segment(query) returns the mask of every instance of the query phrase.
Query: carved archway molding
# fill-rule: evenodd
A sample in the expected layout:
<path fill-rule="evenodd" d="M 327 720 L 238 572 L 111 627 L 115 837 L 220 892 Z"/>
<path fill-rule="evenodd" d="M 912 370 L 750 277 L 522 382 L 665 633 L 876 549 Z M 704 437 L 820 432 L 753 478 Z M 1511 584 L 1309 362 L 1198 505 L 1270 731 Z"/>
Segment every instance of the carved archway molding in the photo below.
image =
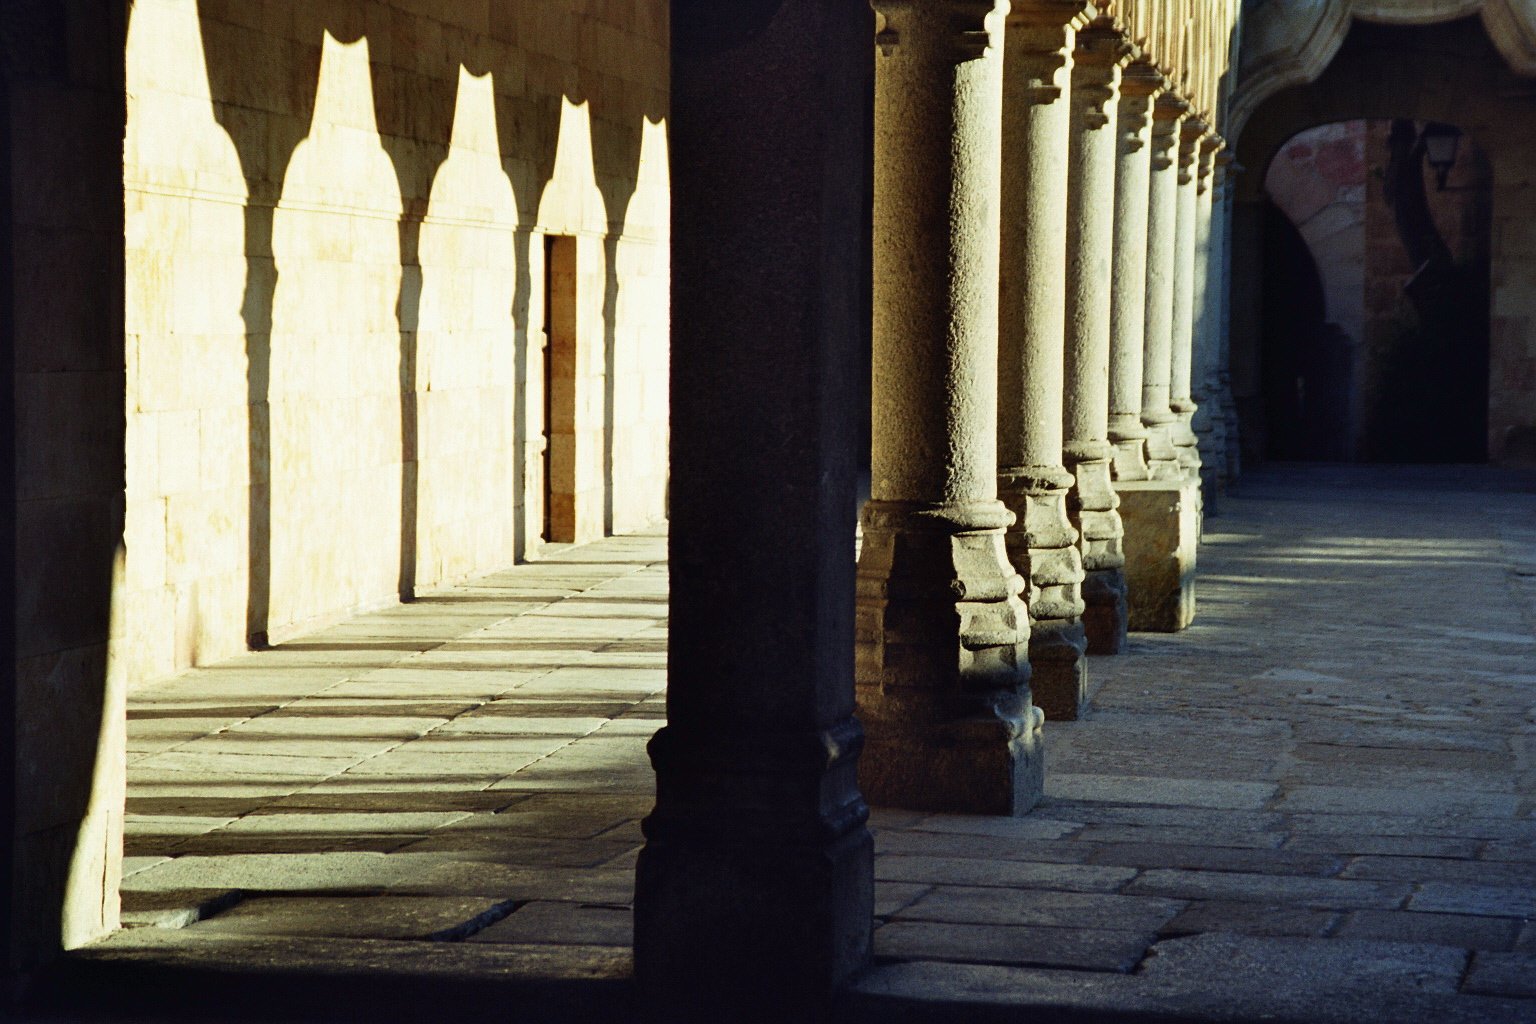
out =
<path fill-rule="evenodd" d="M 1536 0 L 1259 0 L 1246 6 L 1239 65 L 1239 84 L 1233 96 L 1228 125 L 1228 137 L 1236 139 L 1252 114 L 1266 99 L 1285 88 L 1314 81 L 1329 65 L 1355 20 L 1402 25 L 1428 25 L 1479 15 L 1494 45 L 1515 73 L 1536 77 Z"/>

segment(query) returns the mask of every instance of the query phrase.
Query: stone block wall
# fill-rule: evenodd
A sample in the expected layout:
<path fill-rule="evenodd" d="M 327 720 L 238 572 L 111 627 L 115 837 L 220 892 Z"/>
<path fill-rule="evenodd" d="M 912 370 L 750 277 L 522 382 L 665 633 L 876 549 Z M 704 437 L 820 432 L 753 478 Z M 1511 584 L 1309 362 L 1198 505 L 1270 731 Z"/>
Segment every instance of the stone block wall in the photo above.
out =
<path fill-rule="evenodd" d="M 356 2 L 254 5 L 234 0 L 138 0 L 128 26 L 126 188 L 127 371 L 126 668 L 136 684 L 239 652 L 252 638 L 277 642 L 349 613 L 537 556 L 543 521 L 545 234 L 576 237 L 578 397 L 573 426 L 578 540 L 633 528 L 664 515 L 667 415 L 666 3 L 654 0 L 594 5 L 575 0 L 534 4 Z"/>

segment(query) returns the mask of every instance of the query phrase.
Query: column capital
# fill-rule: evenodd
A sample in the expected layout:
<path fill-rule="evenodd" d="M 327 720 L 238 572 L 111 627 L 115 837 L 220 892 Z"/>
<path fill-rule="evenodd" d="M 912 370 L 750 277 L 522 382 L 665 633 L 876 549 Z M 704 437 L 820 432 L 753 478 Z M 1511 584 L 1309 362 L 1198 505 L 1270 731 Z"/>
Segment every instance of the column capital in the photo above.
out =
<path fill-rule="evenodd" d="M 1135 59 L 1123 69 L 1119 86 L 1119 103 L 1117 113 L 1117 130 L 1122 154 L 1138 152 L 1146 144 L 1145 131 L 1148 126 L 1154 101 L 1166 86 L 1166 80 L 1155 67 L 1144 59 Z"/>
<path fill-rule="evenodd" d="M 1157 95 L 1152 107 L 1152 170 L 1161 171 L 1174 166 L 1180 139 L 1180 126 L 1190 110 L 1189 103 L 1170 90 L 1165 90 Z"/>
<path fill-rule="evenodd" d="M 1072 102 L 1087 129 L 1094 130 L 1107 126 L 1110 121 L 1110 107 L 1118 98 L 1122 69 L 1136 53 L 1136 49 L 1125 35 L 1104 19 L 1098 19 L 1077 34 L 1073 59 Z"/>
<path fill-rule="evenodd" d="M 1008 12 L 1007 22 L 1009 30 L 1019 27 L 1034 27 L 1078 30 L 1084 28 L 1097 14 L 1093 4 L 1087 0 L 1013 0 Z"/>
<path fill-rule="evenodd" d="M 1194 181 L 1202 141 L 1210 132 L 1210 127 L 1196 116 L 1186 116 L 1180 126 L 1177 162 L 1179 169 L 1179 185 L 1186 185 Z"/>
<path fill-rule="evenodd" d="M 925 49 L 938 48 L 956 63 L 985 58 L 1001 43 L 1004 19 L 1009 10 L 1009 0 L 942 0 L 938 3 L 926 3 L 921 0 L 869 0 L 876 14 L 876 43 L 884 57 L 892 57 L 901 48 L 914 45 Z"/>
<path fill-rule="evenodd" d="M 1198 176 L 1197 187 L 1200 194 L 1220 186 L 1215 177 L 1216 164 L 1218 155 L 1225 150 L 1226 142 L 1218 133 L 1211 131 L 1199 142 L 1199 149 L 1197 171 Z"/>
<path fill-rule="evenodd" d="M 1077 31 L 1086 26 L 1093 13 L 1093 8 L 1080 0 L 1020 0 L 1011 5 L 1006 21 L 1005 47 L 1006 51 L 1005 74 L 1014 81 L 1023 80 L 1012 94 L 1040 104 L 1053 103 L 1062 97 L 1064 85 L 1059 76 L 1072 59 Z"/>

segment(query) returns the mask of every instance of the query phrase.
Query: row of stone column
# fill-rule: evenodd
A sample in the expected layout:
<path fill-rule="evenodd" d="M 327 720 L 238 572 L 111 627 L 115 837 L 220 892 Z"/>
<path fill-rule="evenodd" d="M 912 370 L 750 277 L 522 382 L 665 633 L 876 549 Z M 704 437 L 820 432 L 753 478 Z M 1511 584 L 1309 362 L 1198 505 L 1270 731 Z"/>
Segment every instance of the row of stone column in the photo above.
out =
<path fill-rule="evenodd" d="M 859 713 L 868 734 L 859 780 L 870 801 L 917 809 L 1021 814 L 1041 794 L 1041 717 L 1076 718 L 1086 696 L 1086 652 L 1119 653 L 1128 627 L 1176 631 L 1190 622 L 1202 483 L 1215 495 L 1227 431 L 1218 429 L 1221 301 L 1210 272 L 1221 267 L 1216 197 L 1224 177 L 1223 142 L 1109 20 L 1081 0 L 874 1 L 878 21 L 875 99 L 873 452 L 856 597 L 856 676 Z"/>

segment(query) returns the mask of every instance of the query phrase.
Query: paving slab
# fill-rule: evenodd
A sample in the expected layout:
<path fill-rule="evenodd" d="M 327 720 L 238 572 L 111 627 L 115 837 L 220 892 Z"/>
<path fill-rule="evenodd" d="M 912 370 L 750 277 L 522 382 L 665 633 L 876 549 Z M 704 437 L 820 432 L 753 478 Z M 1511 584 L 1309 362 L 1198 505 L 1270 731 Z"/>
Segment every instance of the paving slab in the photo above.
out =
<path fill-rule="evenodd" d="M 1457 913 L 1489 916 L 1536 917 L 1536 890 L 1524 887 L 1517 888 L 1438 882 L 1426 882 L 1418 887 L 1408 905 L 1409 909 L 1424 912 Z"/>
<path fill-rule="evenodd" d="M 1232 932 L 1250 935 L 1271 936 L 1322 937 L 1332 933 L 1342 915 L 1333 909 L 1318 910 L 1286 904 L 1266 904 L 1233 900 L 1194 900 L 1160 928 L 1163 936 L 1191 935 L 1212 932 Z"/>
<path fill-rule="evenodd" d="M 1129 893 L 1177 898 L 1241 900 L 1269 903 L 1290 903 L 1317 908 L 1368 908 L 1395 909 L 1402 905 L 1413 890 L 1412 884 L 1399 882 L 1373 882 L 1240 872 L 1155 869 L 1142 874 L 1124 890 Z"/>
<path fill-rule="evenodd" d="M 1021 820 L 875 809 L 880 965 L 850 997 L 848 1020 L 905 1019 L 893 1011 L 968 1022 L 1075 1011 L 1095 1020 L 1536 1021 L 1536 1002 L 1520 989 L 1536 940 L 1529 868 L 1536 842 L 1536 676 L 1530 668 L 1536 601 L 1487 602 L 1487 578 L 1536 557 L 1536 498 L 1516 490 L 1471 487 L 1467 470 L 1424 475 L 1281 469 L 1257 474 L 1225 504 L 1202 546 L 1202 617 L 1182 635 L 1134 635 L 1128 655 L 1092 661 L 1093 706 L 1081 722 L 1047 724 L 1048 798 Z M 132 696 L 128 894 L 176 911 L 188 892 L 240 891 L 306 935 L 219 934 L 218 917 L 125 945 L 115 937 L 99 953 L 143 964 L 275 964 L 282 970 L 344 969 L 379 980 L 400 976 L 575 979 L 622 984 L 638 825 L 654 801 L 645 743 L 663 720 L 667 618 L 664 534 L 550 552 L 552 557 L 187 675 Z M 401 907 L 513 907 L 462 942 L 343 937 L 322 901 L 398 900 Z M 373 928 L 392 935 L 403 915 L 377 914 Z M 1476 622 L 1453 621 L 1459 608 L 1476 609 Z"/>
<path fill-rule="evenodd" d="M 968 963 L 1028 965 L 1126 973 L 1135 969 L 1157 937 L 1154 933 L 1074 928 L 945 923 L 899 920 L 878 927 L 873 938 L 876 958 L 944 960 Z"/>
<path fill-rule="evenodd" d="M 939 885 L 894 916 L 898 920 L 1060 927 L 1069 922 L 1077 927 L 1102 930 L 1155 931 L 1183 908 L 1182 902 L 1163 898 L 1018 889 L 1000 889 Z"/>
<path fill-rule="evenodd" d="M 1521 924 L 1520 919 L 1408 911 L 1380 911 L 1362 910 L 1349 913 L 1333 933 L 1338 937 L 1431 943 L 1467 949 L 1506 951 L 1511 949 Z"/>
<path fill-rule="evenodd" d="M 1520 952 L 1515 953 L 1479 952 L 1474 956 L 1462 988 L 1464 992 L 1487 995 L 1536 998 L 1536 955 Z M 1532 1014 L 1536 1017 L 1536 1006 Z"/>
<path fill-rule="evenodd" d="M 1135 869 L 1056 863 L 878 853 L 875 864 L 875 878 L 879 880 L 1003 887 L 1027 887 L 1035 889 L 1086 892 L 1112 892 L 1120 889 L 1136 875 Z"/>

